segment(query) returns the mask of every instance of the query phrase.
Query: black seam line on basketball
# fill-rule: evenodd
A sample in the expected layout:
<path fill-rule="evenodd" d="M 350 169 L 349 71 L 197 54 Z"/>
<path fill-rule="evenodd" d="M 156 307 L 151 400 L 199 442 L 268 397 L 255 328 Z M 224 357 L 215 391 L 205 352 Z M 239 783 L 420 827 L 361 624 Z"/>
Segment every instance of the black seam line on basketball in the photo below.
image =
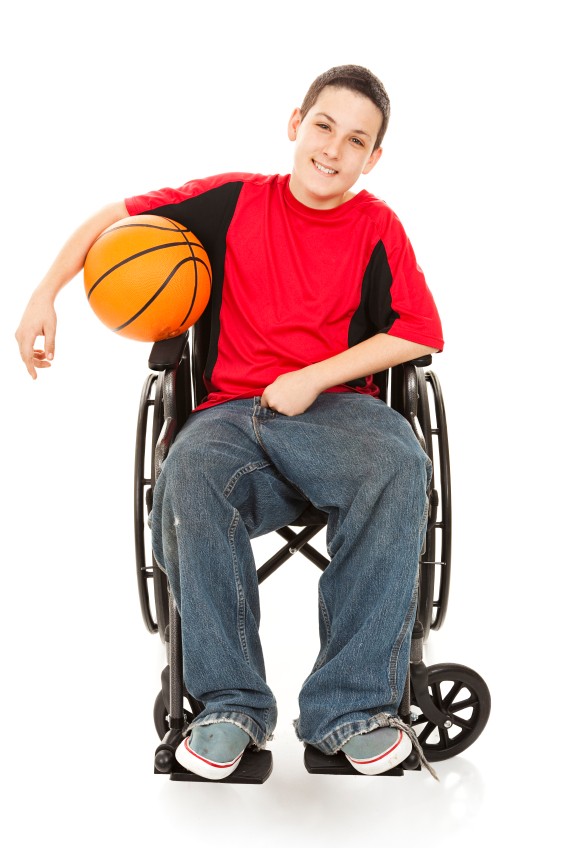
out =
<path fill-rule="evenodd" d="M 181 328 L 187 320 L 191 313 L 195 302 L 198 288 L 198 275 L 196 274 L 195 279 L 193 286 L 193 290 L 192 299 L 188 311 L 183 319 L 178 326 L 178 328 Z M 196 267 L 195 269 L 195 275 L 196 273 Z"/>
<path fill-rule="evenodd" d="M 184 230 L 177 228 L 160 226 L 158 225 L 135 222 L 116 225 L 102 232 L 95 241 L 95 243 L 103 238 L 108 236 L 116 230 L 127 228 L 142 228 L 155 229 L 160 231 L 173 233 L 177 231 L 182 234 L 191 232 L 188 228 Z M 172 219 L 170 223 L 174 223 Z"/>
<path fill-rule="evenodd" d="M 209 284 L 212 285 L 212 280 L 210 271 L 207 264 L 201 259 L 197 257 L 194 258 L 195 268 L 195 279 L 193 289 L 193 295 L 191 303 L 189 307 L 188 311 L 182 320 L 178 325 L 178 329 L 182 328 L 185 323 L 188 319 L 192 311 L 196 297 L 197 292 L 198 288 L 198 275 L 196 272 L 196 264 L 198 263 L 204 266 L 209 278 Z"/>
<path fill-rule="evenodd" d="M 178 232 L 183 235 L 183 237 L 188 245 L 191 249 L 191 252 L 194 257 L 194 252 L 192 249 L 193 246 L 200 246 L 195 242 L 190 242 L 188 238 L 184 234 L 188 232 L 190 233 L 190 230 L 187 229 L 183 230 L 177 222 L 172 219 L 167 219 L 174 224 Z"/>
<path fill-rule="evenodd" d="M 88 293 L 87 300 L 90 300 L 92 294 L 96 287 L 109 275 L 116 270 L 134 259 L 154 251 L 165 249 L 172 247 L 185 246 L 186 241 L 181 241 L 152 247 L 131 255 L 106 271 L 103 275 L 95 281 Z"/>
<path fill-rule="evenodd" d="M 132 323 L 152 304 L 163 290 L 164 290 L 180 267 L 187 262 L 194 261 L 190 256 L 180 261 L 174 268 L 160 287 L 140 310 L 127 321 L 118 327 L 114 328 L 114 332 L 119 332 Z"/>
<path fill-rule="evenodd" d="M 208 267 L 206 263 L 201 259 L 195 257 L 194 261 L 195 277 L 192 300 L 190 305 L 188 311 L 182 321 L 179 323 L 178 328 L 182 327 L 188 319 L 192 311 L 196 297 L 197 292 L 198 288 L 198 275 L 196 272 L 196 264 L 199 263 L 203 265 L 208 273 L 210 285 L 211 283 L 211 275 Z"/>
<path fill-rule="evenodd" d="M 198 274 L 195 261 L 193 268 L 194 273 L 193 294 L 190 306 L 185 316 L 178 326 L 178 330 L 185 324 L 192 311 L 196 297 L 198 286 Z M 174 224 L 186 240 L 193 257 L 196 260 L 193 248 L 193 244 L 184 236 L 184 232 L 181 228 L 181 225 L 173 219 L 167 219 Z M 201 264 L 204 264 L 201 259 Z"/>
<path fill-rule="evenodd" d="M 186 242 L 190 249 L 195 261 L 201 264 L 203 264 L 207 272 L 209 279 L 209 283 L 212 284 L 212 277 L 210 269 L 207 263 L 198 257 L 196 257 L 192 248 L 197 247 L 204 249 L 200 242 L 192 242 L 186 238 Z M 182 230 L 178 224 L 178 229 L 181 234 L 187 232 L 191 233 L 190 229 Z M 168 219 L 172 223 L 177 225 L 177 222 L 172 219 Z M 182 325 L 188 316 L 189 312 L 183 321 L 179 326 L 183 326 Z M 195 286 L 197 282 L 197 276 L 195 276 Z"/>
<path fill-rule="evenodd" d="M 173 232 L 177 231 L 181 233 L 187 232 L 191 232 L 188 228 L 184 230 L 177 228 L 161 226 L 156 224 L 141 223 L 134 221 L 119 225 L 114 226 L 100 234 L 99 238 L 110 235 L 114 231 L 125 228 L 146 228 L 159 230 L 169 232 Z"/>

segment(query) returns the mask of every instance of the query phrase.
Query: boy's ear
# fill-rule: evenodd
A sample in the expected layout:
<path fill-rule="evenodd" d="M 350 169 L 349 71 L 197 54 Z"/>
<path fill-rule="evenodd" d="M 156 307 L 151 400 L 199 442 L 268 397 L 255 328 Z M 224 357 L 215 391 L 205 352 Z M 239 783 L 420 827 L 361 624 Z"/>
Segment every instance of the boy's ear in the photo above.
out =
<path fill-rule="evenodd" d="M 293 111 L 288 124 L 288 134 L 289 140 L 293 141 L 296 140 L 297 132 L 302 119 L 301 110 L 297 107 Z"/>
<path fill-rule="evenodd" d="M 368 174 L 378 162 L 382 154 L 382 148 L 380 147 L 373 150 L 371 154 L 363 170 L 362 169 L 362 174 Z"/>

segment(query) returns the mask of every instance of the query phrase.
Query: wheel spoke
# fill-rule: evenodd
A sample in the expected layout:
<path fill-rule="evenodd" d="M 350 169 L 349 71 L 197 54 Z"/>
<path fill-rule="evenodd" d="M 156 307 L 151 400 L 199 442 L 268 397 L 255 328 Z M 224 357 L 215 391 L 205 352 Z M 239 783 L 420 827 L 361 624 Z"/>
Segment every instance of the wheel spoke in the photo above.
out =
<path fill-rule="evenodd" d="M 474 725 L 473 721 L 467 720 L 457 715 L 458 714 L 451 713 L 451 717 L 454 725 L 456 725 L 464 730 L 471 731 Z"/>
<path fill-rule="evenodd" d="M 440 683 L 434 683 L 430 685 L 431 695 L 433 701 L 436 707 L 441 709 L 443 705 L 442 694 L 440 686 Z"/>
<path fill-rule="evenodd" d="M 447 730 L 443 727 L 438 727 L 440 738 L 441 744 L 444 749 L 448 749 L 450 745 L 450 738 Z"/>
<path fill-rule="evenodd" d="M 452 705 L 455 699 L 461 690 L 464 684 L 459 681 L 455 681 L 449 692 L 441 702 L 445 710 Z"/>
<path fill-rule="evenodd" d="M 450 704 L 449 706 L 451 707 L 450 712 L 453 714 L 457 712 L 460 712 L 471 707 L 474 708 L 479 707 L 479 701 L 477 696 L 473 695 L 465 700 Z"/>
<path fill-rule="evenodd" d="M 426 726 L 420 734 L 418 734 L 418 738 L 421 745 L 425 744 L 428 739 L 434 731 L 436 729 L 436 725 L 431 722 L 427 722 Z"/>

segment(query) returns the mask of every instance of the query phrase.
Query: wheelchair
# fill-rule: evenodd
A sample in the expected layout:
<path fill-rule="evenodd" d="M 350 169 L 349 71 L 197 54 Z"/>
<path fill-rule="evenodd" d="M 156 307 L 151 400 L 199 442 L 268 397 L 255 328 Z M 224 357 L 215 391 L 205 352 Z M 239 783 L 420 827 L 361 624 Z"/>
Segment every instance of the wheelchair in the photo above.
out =
<path fill-rule="evenodd" d="M 382 399 L 407 418 L 415 435 L 433 462 L 426 537 L 419 563 L 419 592 L 416 618 L 412 633 L 409 673 L 399 711 L 400 718 L 414 729 L 426 760 L 432 763 L 460 754 L 478 738 L 488 721 L 491 705 L 489 688 L 478 673 L 463 665 L 443 663 L 426 667 L 422 654 L 431 630 L 438 630 L 445 620 L 449 591 L 451 563 L 451 501 L 450 464 L 445 409 L 439 380 L 431 369 L 432 356 L 425 356 L 375 375 Z M 176 433 L 205 393 L 203 378 L 210 329 L 206 312 L 186 334 L 153 344 L 148 360 L 150 372 L 143 385 L 137 423 L 134 484 L 134 513 L 137 580 L 141 610 L 145 625 L 150 633 L 158 633 L 165 647 L 167 663 L 161 674 L 161 686 L 155 701 L 153 719 L 160 741 L 155 753 L 154 773 L 169 775 L 171 780 L 204 781 L 178 764 L 173 753 L 203 705 L 193 697 L 183 681 L 180 619 L 165 575 L 152 556 L 146 527 L 155 483 Z M 311 505 L 293 526 L 277 530 L 285 544 L 256 570 L 259 584 L 298 552 L 323 571 L 330 561 L 310 543 L 326 525 L 327 515 Z M 272 751 L 247 749 L 237 770 L 222 782 L 263 783 L 272 771 Z M 341 751 L 330 757 L 306 744 L 304 765 L 310 774 L 358 774 Z M 406 769 L 420 769 L 420 759 L 415 749 L 409 757 L 386 775 L 402 775 Z"/>

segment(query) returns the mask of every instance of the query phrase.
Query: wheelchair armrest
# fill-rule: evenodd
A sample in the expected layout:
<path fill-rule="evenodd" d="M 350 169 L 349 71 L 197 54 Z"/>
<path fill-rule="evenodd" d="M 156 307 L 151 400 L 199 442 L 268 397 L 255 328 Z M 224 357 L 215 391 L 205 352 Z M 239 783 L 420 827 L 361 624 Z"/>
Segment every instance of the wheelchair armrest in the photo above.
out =
<path fill-rule="evenodd" d="M 188 340 L 188 332 L 181 335 L 154 343 L 149 356 L 148 367 L 154 371 L 162 371 L 177 368 L 181 361 L 186 344 Z"/>
<path fill-rule="evenodd" d="M 409 361 L 403 363 L 403 365 L 413 365 L 417 367 L 425 367 L 431 365 L 432 361 L 432 355 L 428 354 Z"/>

